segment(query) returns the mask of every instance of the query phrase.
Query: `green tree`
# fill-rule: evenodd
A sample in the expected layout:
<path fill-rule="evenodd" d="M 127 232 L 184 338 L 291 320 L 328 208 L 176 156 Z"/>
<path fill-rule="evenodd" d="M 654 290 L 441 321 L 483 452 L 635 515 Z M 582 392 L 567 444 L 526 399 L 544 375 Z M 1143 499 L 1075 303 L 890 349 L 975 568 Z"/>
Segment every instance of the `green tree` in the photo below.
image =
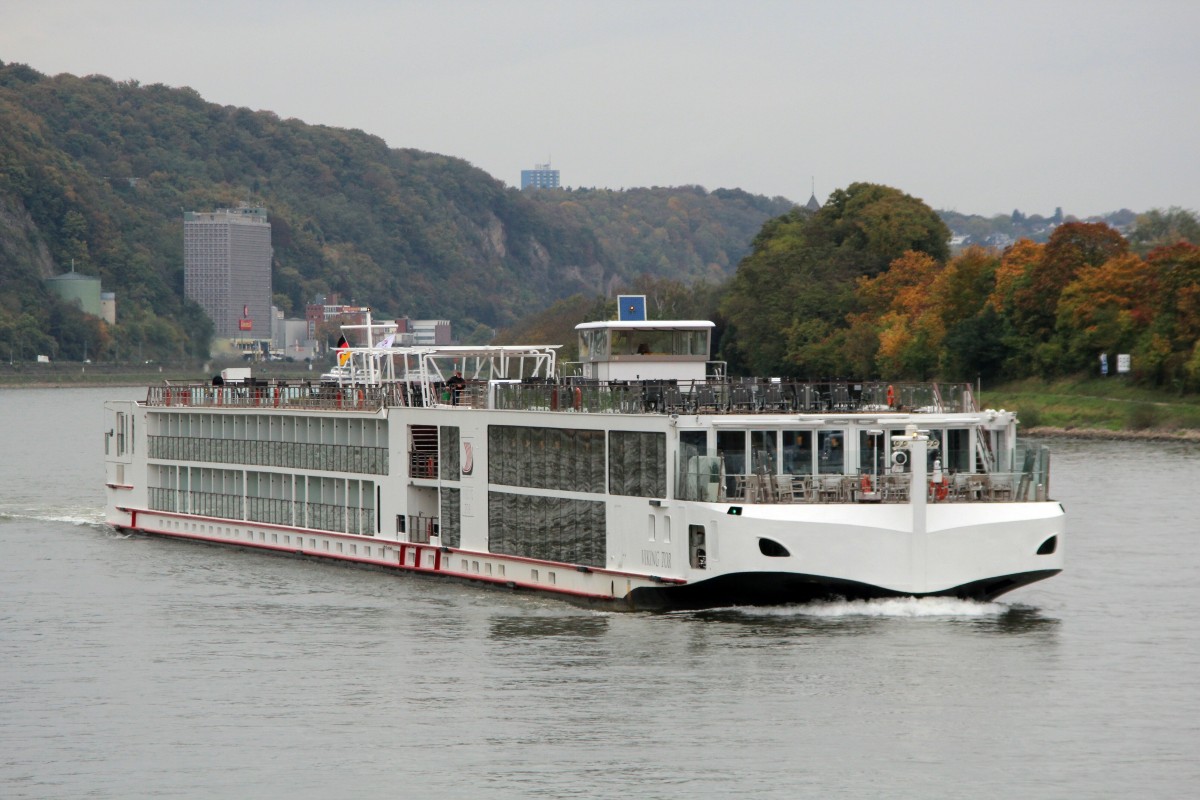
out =
<path fill-rule="evenodd" d="M 1061 293 L 1057 311 L 1057 331 L 1069 361 L 1065 366 L 1069 370 L 1081 370 L 1089 368 L 1099 353 L 1130 352 L 1151 321 L 1153 303 L 1158 293 L 1153 267 L 1138 256 L 1126 253 L 1112 258 L 1100 265 L 1083 267 Z"/>
<path fill-rule="evenodd" d="M 1181 242 L 1173 245 L 1156 249 L 1146 257 L 1158 290 L 1152 299 L 1151 320 L 1134 352 L 1137 369 L 1149 382 L 1179 390 L 1200 391 L 1200 316 L 1200 247 Z"/>
<path fill-rule="evenodd" d="M 855 281 L 861 277 L 875 277 L 908 251 L 925 254 L 940 263 L 948 256 L 949 231 L 939 217 L 919 200 L 890 187 L 858 182 L 843 190 L 837 190 L 817 213 L 798 208 L 765 224 L 732 280 L 721 310 L 730 323 L 720 346 L 732 372 L 813 377 L 840 373 L 865 361 L 861 328 L 854 330 L 847 317 L 856 312 Z"/>
<path fill-rule="evenodd" d="M 1134 250 L 1143 256 L 1158 247 L 1173 245 L 1181 241 L 1200 245 L 1200 222 L 1194 212 L 1177 207 L 1172 207 L 1165 210 L 1155 209 L 1137 216 L 1135 224 L 1129 235 L 1129 240 Z"/>

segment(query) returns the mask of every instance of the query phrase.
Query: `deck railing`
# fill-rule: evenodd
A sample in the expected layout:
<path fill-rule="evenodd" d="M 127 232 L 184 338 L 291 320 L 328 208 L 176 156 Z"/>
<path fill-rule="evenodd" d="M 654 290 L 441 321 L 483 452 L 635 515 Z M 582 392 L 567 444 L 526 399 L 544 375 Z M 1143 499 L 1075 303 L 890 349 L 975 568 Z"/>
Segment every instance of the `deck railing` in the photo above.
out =
<path fill-rule="evenodd" d="M 682 470 L 676 494 L 677 499 L 707 502 L 751 504 L 804 503 L 846 503 L 863 502 L 908 503 L 911 491 L 911 475 L 906 473 L 871 476 L 853 475 L 787 475 L 739 474 L 723 475 L 715 482 L 709 473 L 690 473 Z M 1044 483 L 1036 483 L 1028 473 L 947 474 L 941 483 L 927 482 L 927 500 L 932 503 L 995 502 L 1026 502 L 1046 500 L 1048 489 Z"/>
<path fill-rule="evenodd" d="M 161 386 L 149 387 L 146 405 L 161 407 L 189 407 L 284 408 L 297 409 L 378 411 L 389 399 L 389 386 L 339 386 L 326 384 L 275 382 L 257 382 L 213 386 L 205 383 L 193 383 L 179 384 L 169 382 Z"/>
<path fill-rule="evenodd" d="M 602 413 L 666 413 L 689 414 L 760 413 L 843 413 L 897 411 L 969 412 L 977 410 L 969 384 L 854 382 L 802 382 L 745 379 L 718 381 L 666 381 L 594 382 L 578 380 L 565 383 L 547 382 L 529 382 L 496 386 L 495 405 L 499 409 Z"/>
<path fill-rule="evenodd" d="M 601 382 L 573 379 L 565 381 L 528 381 L 494 386 L 495 409 L 628 414 L 843 413 L 897 411 L 972 412 L 978 410 L 969 384 L 857 382 L 805 382 L 747 379 L 696 381 L 657 381 Z M 405 383 L 377 385 L 334 385 L 327 382 L 250 382 L 215 386 L 205 383 L 168 383 L 148 389 L 146 404 L 158 407 L 197 407 L 270 408 L 316 410 L 377 411 L 385 406 L 418 407 L 426 403 L 418 385 Z M 460 389 L 456 396 L 448 390 L 432 392 L 436 402 L 480 409 L 487 406 L 487 383 L 475 381 Z"/>

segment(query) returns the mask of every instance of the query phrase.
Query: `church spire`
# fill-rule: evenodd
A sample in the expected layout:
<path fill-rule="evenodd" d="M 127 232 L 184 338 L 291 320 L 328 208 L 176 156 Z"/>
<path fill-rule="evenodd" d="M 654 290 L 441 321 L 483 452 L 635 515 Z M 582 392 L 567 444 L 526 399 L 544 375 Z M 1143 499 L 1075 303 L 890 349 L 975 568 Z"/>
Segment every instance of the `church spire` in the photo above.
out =
<path fill-rule="evenodd" d="M 805 208 L 811 211 L 818 211 L 821 209 L 822 205 L 817 199 L 815 195 L 815 175 L 812 178 L 812 192 L 808 201 L 805 205 Z"/>

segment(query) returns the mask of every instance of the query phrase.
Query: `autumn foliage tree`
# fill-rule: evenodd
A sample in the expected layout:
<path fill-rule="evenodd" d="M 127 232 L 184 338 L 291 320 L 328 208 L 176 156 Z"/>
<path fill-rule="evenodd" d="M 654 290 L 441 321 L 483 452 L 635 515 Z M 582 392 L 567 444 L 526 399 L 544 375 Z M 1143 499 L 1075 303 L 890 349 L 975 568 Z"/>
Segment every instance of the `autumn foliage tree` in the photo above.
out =
<path fill-rule="evenodd" d="M 1158 290 L 1154 266 L 1135 255 L 1123 252 L 1100 264 L 1084 266 L 1060 294 L 1057 306 L 1057 331 L 1062 341 L 1066 369 L 1086 369 L 1094 362 L 1096 353 L 1132 352 L 1151 321 Z"/>
<path fill-rule="evenodd" d="M 744 364 L 761 366 L 794 366 L 803 374 L 847 374 L 894 379 L 992 380 L 1030 376 L 1046 377 L 1095 369 L 1099 353 L 1132 353 L 1135 381 L 1184 390 L 1200 390 L 1200 247 L 1183 241 L 1138 255 L 1119 232 L 1105 224 L 1069 222 L 1057 227 L 1045 245 L 1021 239 L 1001 253 L 974 246 L 949 259 L 944 254 L 910 247 L 877 269 L 873 251 L 899 228 L 868 202 L 853 224 L 860 232 L 846 235 L 847 219 L 797 211 L 765 225 L 724 302 L 745 343 L 747 331 L 768 344 L 746 349 Z M 866 268 L 853 275 L 851 251 Z M 1187 230 L 1186 222 L 1173 217 L 1175 226 Z M 853 204 L 842 198 L 840 213 Z"/>

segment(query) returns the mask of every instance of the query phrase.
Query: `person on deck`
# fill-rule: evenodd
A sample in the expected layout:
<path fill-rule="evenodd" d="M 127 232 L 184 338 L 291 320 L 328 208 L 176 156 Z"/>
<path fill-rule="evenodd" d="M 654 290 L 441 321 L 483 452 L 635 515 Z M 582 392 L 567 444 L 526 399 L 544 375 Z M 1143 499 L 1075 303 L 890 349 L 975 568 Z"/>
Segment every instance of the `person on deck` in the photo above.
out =
<path fill-rule="evenodd" d="M 456 406 L 459 401 L 459 395 L 466 383 L 460 371 L 456 370 L 453 376 L 447 380 L 447 384 L 451 392 L 451 403 Z"/>

